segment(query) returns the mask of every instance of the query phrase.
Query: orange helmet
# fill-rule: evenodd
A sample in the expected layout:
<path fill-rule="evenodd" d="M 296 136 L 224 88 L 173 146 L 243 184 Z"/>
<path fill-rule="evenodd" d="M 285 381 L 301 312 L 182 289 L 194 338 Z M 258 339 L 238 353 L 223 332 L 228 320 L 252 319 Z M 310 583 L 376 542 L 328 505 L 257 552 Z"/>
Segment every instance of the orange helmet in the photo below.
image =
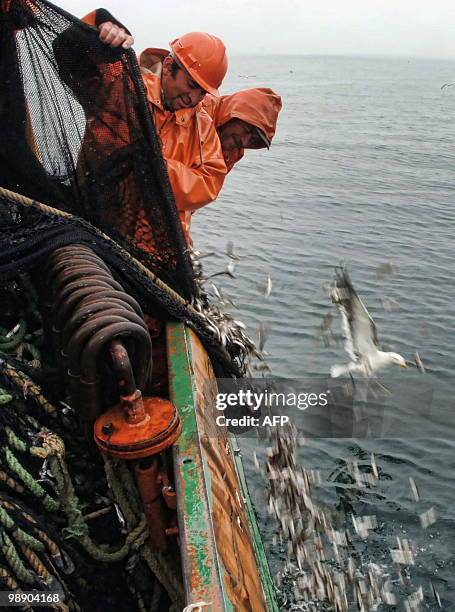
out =
<path fill-rule="evenodd" d="M 218 90 L 227 71 L 228 64 L 225 45 L 218 37 L 204 32 L 190 32 L 179 37 L 169 43 L 175 57 L 184 67 L 198 85 L 211 94 L 218 96 Z"/>

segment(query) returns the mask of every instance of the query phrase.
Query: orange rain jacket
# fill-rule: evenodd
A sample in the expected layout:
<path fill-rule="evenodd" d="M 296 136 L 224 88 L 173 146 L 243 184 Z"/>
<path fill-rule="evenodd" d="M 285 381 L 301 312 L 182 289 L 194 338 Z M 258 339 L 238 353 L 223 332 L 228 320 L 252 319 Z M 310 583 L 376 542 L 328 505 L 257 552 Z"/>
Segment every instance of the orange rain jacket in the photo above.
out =
<path fill-rule="evenodd" d="M 216 128 L 226 123 L 233 118 L 238 118 L 261 129 L 271 142 L 275 133 L 278 115 L 282 107 L 281 97 L 268 88 L 253 88 L 217 98 L 211 95 L 206 95 L 202 102 L 204 108 L 213 119 Z M 236 163 L 244 156 L 244 148 L 223 153 L 228 173 Z"/>
<path fill-rule="evenodd" d="M 221 188 L 227 171 L 218 137 L 212 119 L 203 108 L 201 104 L 189 109 L 182 109 L 172 112 L 163 109 L 161 97 L 161 79 L 162 61 L 170 53 L 165 50 L 149 48 L 140 55 L 140 63 L 143 79 L 146 86 L 148 99 L 152 106 L 156 129 L 161 139 L 163 156 L 166 161 L 169 177 L 184 230 L 187 236 L 192 212 L 216 199 Z"/>
<path fill-rule="evenodd" d="M 161 141 L 163 157 L 166 161 L 168 173 L 185 236 L 189 241 L 189 228 L 192 212 L 216 199 L 222 186 L 227 171 L 218 137 L 212 119 L 203 108 L 201 104 L 189 109 L 181 109 L 175 112 L 168 111 L 163 108 L 161 96 L 161 80 L 162 62 L 169 53 L 167 50 L 148 48 L 141 54 L 139 60 L 148 98 L 153 114 L 156 129 Z M 100 24 L 98 11 L 94 11 L 82 19 L 90 25 L 95 26 Z M 114 20 L 117 25 L 124 27 L 118 22 Z"/>

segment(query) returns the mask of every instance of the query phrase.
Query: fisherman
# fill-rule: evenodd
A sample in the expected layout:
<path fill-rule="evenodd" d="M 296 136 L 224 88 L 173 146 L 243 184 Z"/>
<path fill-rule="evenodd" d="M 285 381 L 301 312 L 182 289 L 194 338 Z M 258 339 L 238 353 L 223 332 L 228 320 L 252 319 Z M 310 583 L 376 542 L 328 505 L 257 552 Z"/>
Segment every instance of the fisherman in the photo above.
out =
<path fill-rule="evenodd" d="M 217 198 L 227 171 L 219 139 L 211 119 L 200 103 L 207 93 L 215 97 L 219 96 L 218 90 L 227 71 L 226 49 L 222 41 L 216 36 L 201 32 L 190 32 L 170 42 L 171 51 L 149 48 L 142 52 L 139 60 L 150 106 L 153 113 L 156 128 L 162 144 L 162 151 L 185 236 L 189 240 L 189 229 L 186 224 L 187 212 L 192 212 Z M 89 14 L 83 21 L 99 28 L 101 41 L 113 47 L 129 48 L 134 42 L 131 36 L 120 24 L 105 20 L 106 11 L 99 10 Z"/>
<path fill-rule="evenodd" d="M 213 120 L 220 140 L 228 173 L 233 167 L 244 155 L 244 149 L 258 149 L 265 148 L 269 149 L 276 130 L 278 115 L 282 107 L 281 97 L 268 88 L 254 88 L 219 97 L 207 96 L 203 101 L 203 106 Z"/>
<path fill-rule="evenodd" d="M 265 148 L 269 149 L 276 130 L 278 115 L 282 107 L 281 97 L 268 88 L 254 88 L 240 91 L 233 94 L 219 97 L 208 95 L 203 100 L 203 107 L 213 119 L 220 141 L 228 173 L 239 160 L 243 157 L 245 149 L 258 149 Z M 189 229 L 193 210 L 188 210 L 185 214 L 185 226 Z"/>

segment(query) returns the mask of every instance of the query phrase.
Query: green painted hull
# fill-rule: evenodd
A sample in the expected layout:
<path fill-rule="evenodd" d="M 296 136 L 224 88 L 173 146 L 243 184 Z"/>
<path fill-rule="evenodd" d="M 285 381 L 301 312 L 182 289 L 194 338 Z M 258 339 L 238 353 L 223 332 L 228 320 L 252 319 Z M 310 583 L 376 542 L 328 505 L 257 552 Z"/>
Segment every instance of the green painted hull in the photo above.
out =
<path fill-rule="evenodd" d="M 227 431 L 215 425 L 214 398 L 216 383 L 209 359 L 197 337 L 180 323 L 169 323 L 167 329 L 168 364 L 171 400 L 175 403 L 182 422 L 182 433 L 174 448 L 174 465 L 178 507 L 179 532 L 186 599 L 187 604 L 202 602 L 209 604 L 204 610 L 270 612 L 278 611 L 274 590 L 255 516 L 250 499 L 236 441 Z"/>

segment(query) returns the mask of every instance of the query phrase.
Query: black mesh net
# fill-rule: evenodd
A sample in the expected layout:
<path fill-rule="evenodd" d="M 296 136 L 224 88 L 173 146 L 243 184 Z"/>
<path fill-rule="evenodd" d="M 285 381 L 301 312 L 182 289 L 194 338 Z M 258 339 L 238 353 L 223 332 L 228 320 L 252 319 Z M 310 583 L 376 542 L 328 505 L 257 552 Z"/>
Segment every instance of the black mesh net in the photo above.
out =
<path fill-rule="evenodd" d="M 136 58 L 132 51 L 113 49 L 100 42 L 97 31 L 44 0 L 1 0 L 1 13 L 0 174 L 0 185 L 80 217 L 112 237 L 163 280 L 188 299 L 194 292 L 193 275 L 160 147 L 148 106 Z M 21 261 L 21 249 L 36 242 L 38 230 L 44 249 L 53 249 L 53 241 L 65 233 L 67 241 L 72 230 L 49 218 L 44 221 L 36 211 L 21 211 L 19 228 L 16 212 L 4 201 L 1 212 L 2 233 L 0 237 L 0 250 L 9 248 L 10 260 Z"/>

